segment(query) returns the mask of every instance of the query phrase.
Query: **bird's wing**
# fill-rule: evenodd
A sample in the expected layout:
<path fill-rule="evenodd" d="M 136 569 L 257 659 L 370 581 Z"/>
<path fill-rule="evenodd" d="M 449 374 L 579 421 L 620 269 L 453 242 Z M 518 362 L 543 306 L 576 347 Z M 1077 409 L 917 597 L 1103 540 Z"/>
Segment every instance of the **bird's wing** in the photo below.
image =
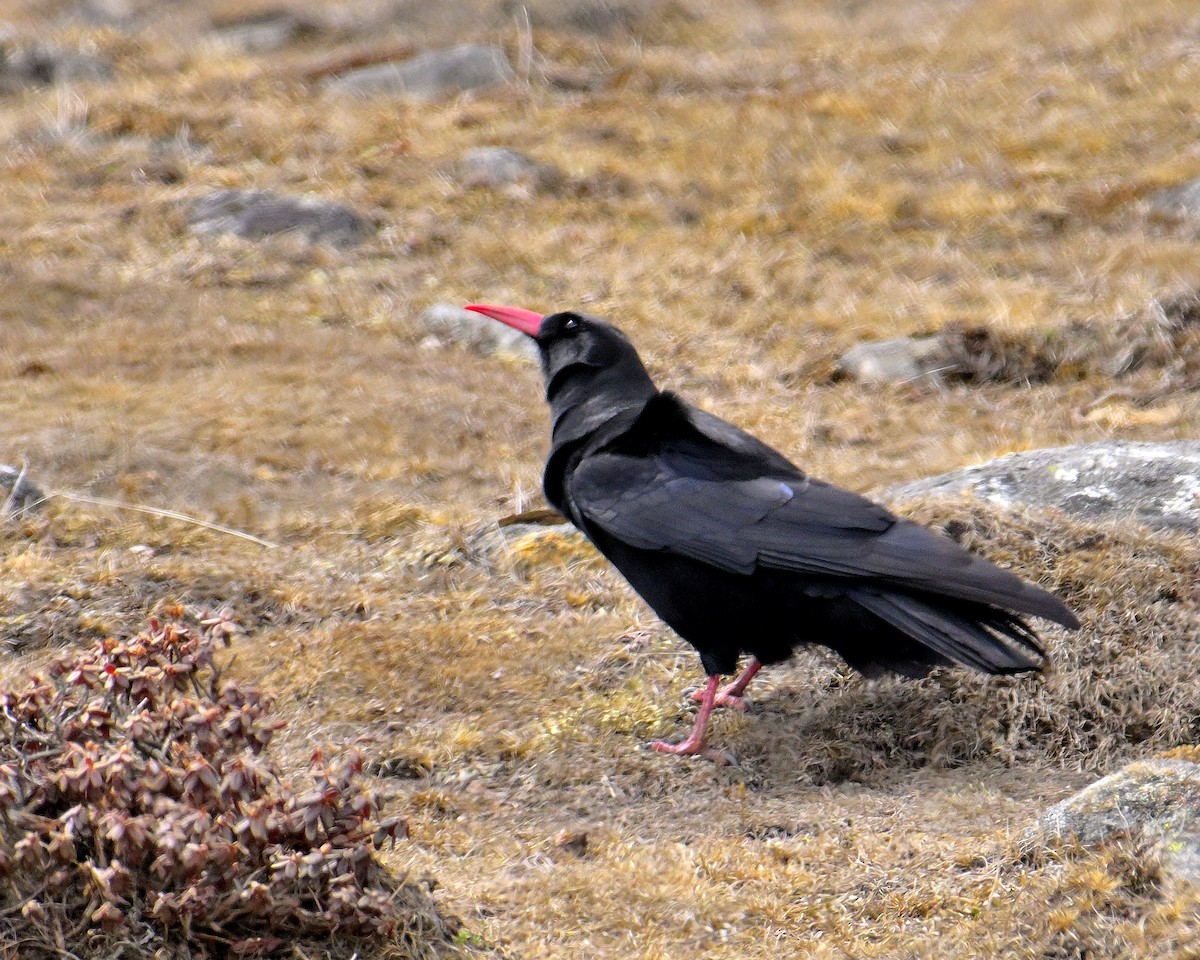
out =
<path fill-rule="evenodd" d="M 642 418 L 622 436 L 583 458 L 567 483 L 568 501 L 581 517 L 585 530 L 595 528 L 638 549 L 669 551 L 743 575 L 765 566 L 845 581 L 848 587 L 889 585 L 1042 616 L 1069 625 L 1076 621 L 1058 599 L 923 527 L 895 516 L 883 507 L 855 493 L 809 478 L 775 451 L 736 428 L 705 413 L 702 418 L 674 396 L 652 401 Z"/>

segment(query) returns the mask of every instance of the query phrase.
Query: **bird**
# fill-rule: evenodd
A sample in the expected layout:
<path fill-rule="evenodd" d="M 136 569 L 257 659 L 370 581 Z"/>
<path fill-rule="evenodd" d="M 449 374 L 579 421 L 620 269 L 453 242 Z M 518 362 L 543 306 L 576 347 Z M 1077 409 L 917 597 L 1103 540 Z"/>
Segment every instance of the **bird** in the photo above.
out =
<path fill-rule="evenodd" d="M 699 706 L 690 734 L 680 742 L 655 741 L 654 751 L 719 759 L 725 755 L 707 744 L 708 721 L 715 708 L 745 709 L 744 690 L 763 666 L 784 662 L 801 646 L 822 644 L 867 678 L 890 674 L 919 679 L 937 667 L 960 665 L 988 674 L 1014 674 L 1042 669 L 1047 655 L 1027 617 L 1038 617 L 1075 630 L 1080 620 L 1061 599 L 964 548 L 950 538 L 892 512 L 862 495 L 812 477 L 776 450 L 745 431 L 655 385 L 631 341 L 615 325 L 574 309 L 544 315 L 518 307 L 474 304 L 465 307 L 531 336 L 538 349 L 551 416 L 551 444 L 543 475 L 544 496 L 610 561 L 655 613 L 698 652 L 707 683 L 692 694 Z M 734 673 L 742 657 L 749 656 L 744 669 L 724 688 L 721 679 Z"/>

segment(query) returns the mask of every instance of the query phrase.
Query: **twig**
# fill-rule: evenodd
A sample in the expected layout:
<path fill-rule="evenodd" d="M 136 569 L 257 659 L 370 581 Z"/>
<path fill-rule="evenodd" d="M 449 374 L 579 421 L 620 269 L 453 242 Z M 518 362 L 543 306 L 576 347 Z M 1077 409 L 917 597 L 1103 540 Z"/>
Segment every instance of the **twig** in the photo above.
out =
<path fill-rule="evenodd" d="M 397 44 L 375 45 L 359 47 L 346 51 L 338 51 L 316 62 L 305 65 L 297 72 L 303 82 L 313 82 L 354 69 L 410 58 L 417 49 L 410 41 Z"/>
<path fill-rule="evenodd" d="M 147 514 L 173 519 L 243 539 L 268 548 L 278 548 L 279 544 L 224 525 L 196 518 L 174 511 L 115 500 L 61 491 L 56 491 L 48 495 L 46 499 L 57 497 L 73 501 L 121 509 L 126 509 Z"/>
<path fill-rule="evenodd" d="M 530 85 L 530 77 L 533 66 L 534 49 L 531 23 L 528 8 L 523 4 L 514 16 L 517 21 L 518 43 L 518 56 L 517 75 L 524 86 L 528 89 Z"/>

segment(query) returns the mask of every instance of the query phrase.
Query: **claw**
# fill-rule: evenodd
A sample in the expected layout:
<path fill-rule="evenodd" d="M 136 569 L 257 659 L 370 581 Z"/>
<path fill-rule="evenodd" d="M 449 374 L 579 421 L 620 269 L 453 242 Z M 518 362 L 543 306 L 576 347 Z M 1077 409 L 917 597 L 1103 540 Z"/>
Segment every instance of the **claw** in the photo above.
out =
<path fill-rule="evenodd" d="M 702 739 L 698 741 L 692 736 L 680 744 L 672 744 L 665 741 L 656 741 L 651 744 L 651 748 L 657 752 L 668 753 L 679 755 L 702 756 L 716 764 L 722 766 L 731 764 L 730 755 L 720 749 L 709 747 L 705 747 Z"/>

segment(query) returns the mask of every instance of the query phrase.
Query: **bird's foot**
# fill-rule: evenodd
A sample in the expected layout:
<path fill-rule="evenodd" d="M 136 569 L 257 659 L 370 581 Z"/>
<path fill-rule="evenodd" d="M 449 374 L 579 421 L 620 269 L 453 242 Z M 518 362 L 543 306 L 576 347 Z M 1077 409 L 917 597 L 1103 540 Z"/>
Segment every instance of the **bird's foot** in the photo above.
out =
<path fill-rule="evenodd" d="M 738 693 L 731 692 L 734 685 L 730 684 L 717 693 L 713 702 L 713 707 L 724 707 L 737 712 L 746 712 L 748 708 L 745 698 Z M 689 693 L 690 699 L 697 702 L 704 702 L 705 692 L 704 688 L 697 688 Z"/>
<path fill-rule="evenodd" d="M 732 758 L 727 752 L 704 746 L 703 740 L 697 740 L 690 737 L 680 744 L 672 744 L 665 741 L 656 741 L 651 744 L 651 748 L 657 752 L 689 756 L 702 756 L 720 766 L 728 765 L 732 762 Z"/>

